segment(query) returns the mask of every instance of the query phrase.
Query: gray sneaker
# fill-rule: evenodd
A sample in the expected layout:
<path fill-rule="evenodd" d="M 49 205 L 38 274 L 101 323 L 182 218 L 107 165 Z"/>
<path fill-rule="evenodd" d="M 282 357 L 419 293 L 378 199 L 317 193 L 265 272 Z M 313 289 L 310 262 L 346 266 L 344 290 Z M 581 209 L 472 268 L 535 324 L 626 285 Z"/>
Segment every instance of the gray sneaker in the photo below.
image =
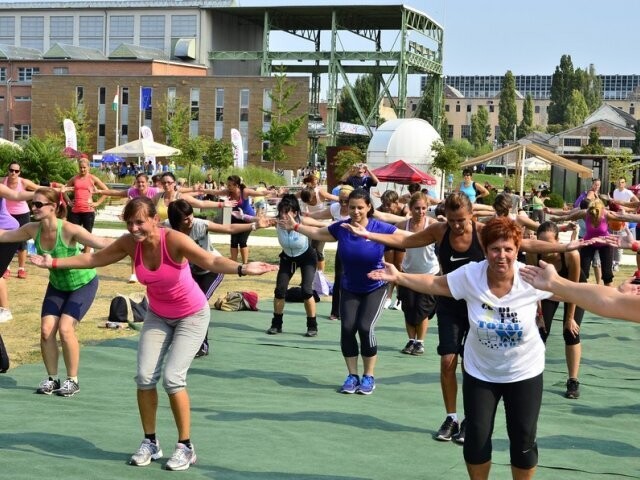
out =
<path fill-rule="evenodd" d="M 165 469 L 175 471 L 187 470 L 191 465 L 196 463 L 196 455 L 194 447 L 190 448 L 181 443 L 177 443 L 176 448 L 171 457 L 165 465 Z"/>
<path fill-rule="evenodd" d="M 62 384 L 59 388 L 55 390 L 55 393 L 60 396 L 69 397 L 73 396 L 80 391 L 79 384 L 73 380 L 68 378 Z"/>
<path fill-rule="evenodd" d="M 56 390 L 60 388 L 60 381 L 49 377 L 42 381 L 36 391 L 36 393 L 41 394 L 50 395 Z"/>
<path fill-rule="evenodd" d="M 149 439 L 145 438 L 142 442 L 139 448 L 132 456 L 129 461 L 129 464 L 135 466 L 148 466 L 152 460 L 156 460 L 162 457 L 163 453 L 160 447 L 159 442 L 153 443 Z"/>

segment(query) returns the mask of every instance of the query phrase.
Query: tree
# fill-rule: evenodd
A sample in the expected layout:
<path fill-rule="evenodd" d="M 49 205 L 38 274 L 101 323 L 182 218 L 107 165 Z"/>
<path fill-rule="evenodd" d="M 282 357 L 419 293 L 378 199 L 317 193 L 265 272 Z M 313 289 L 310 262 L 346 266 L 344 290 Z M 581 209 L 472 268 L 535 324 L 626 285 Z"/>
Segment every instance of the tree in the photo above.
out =
<path fill-rule="evenodd" d="M 640 154 L 640 122 L 637 121 L 634 128 L 635 134 L 635 136 L 633 146 L 633 153 L 637 155 Z"/>
<path fill-rule="evenodd" d="M 353 166 L 359 163 L 362 163 L 366 161 L 366 156 L 360 148 L 356 147 L 351 147 L 348 149 L 340 150 L 335 157 L 335 174 L 338 179 Z"/>
<path fill-rule="evenodd" d="M 450 139 L 449 134 L 449 126 L 448 121 L 444 113 L 441 117 L 441 119 L 439 133 L 442 140 L 445 144 L 448 143 Z"/>
<path fill-rule="evenodd" d="M 562 125 L 566 123 L 565 118 L 566 107 L 571 97 L 571 93 L 575 86 L 575 74 L 574 69 L 570 55 L 562 55 L 559 66 L 557 66 L 552 77 L 552 83 L 550 91 L 550 104 L 548 108 L 548 123 Z"/>
<path fill-rule="evenodd" d="M 499 120 L 498 120 L 500 131 L 498 141 L 503 144 L 514 138 L 515 131 L 517 123 L 517 111 L 516 98 L 515 79 L 511 71 L 507 71 L 504 77 L 502 89 L 500 93 L 499 110 Z"/>
<path fill-rule="evenodd" d="M 471 120 L 471 142 L 476 149 L 479 149 L 488 144 L 488 138 L 490 134 L 490 128 L 488 112 L 484 106 L 480 105 L 478 108 L 477 113 L 472 115 Z"/>
<path fill-rule="evenodd" d="M 588 108 L 589 113 L 594 112 L 602 103 L 601 81 L 596 72 L 594 64 L 590 64 L 587 70 L 577 69 L 575 73 L 575 87 L 582 93 Z"/>
<path fill-rule="evenodd" d="M 582 147 L 580 151 L 581 154 L 589 154 L 600 155 L 605 153 L 604 147 L 600 144 L 599 139 L 599 133 L 596 127 L 591 127 L 590 131 L 588 144 Z"/>
<path fill-rule="evenodd" d="M 217 172 L 217 181 L 220 185 L 222 171 L 223 171 L 233 166 L 234 162 L 232 145 L 229 141 L 213 139 L 210 139 L 205 142 L 205 160 L 207 164 Z"/>
<path fill-rule="evenodd" d="M 186 142 L 189 137 L 189 126 L 192 116 L 190 106 L 185 104 L 182 100 L 176 97 L 171 97 L 165 96 L 165 102 L 159 106 L 160 114 L 162 119 L 161 124 L 161 130 L 165 137 L 165 142 L 169 145 L 180 149 Z"/>
<path fill-rule="evenodd" d="M 633 160 L 631 154 L 627 152 L 621 152 L 616 155 L 612 155 L 608 157 L 609 182 L 614 184 L 621 177 L 630 178 L 632 174 L 633 167 L 629 167 Z"/>
<path fill-rule="evenodd" d="M 60 133 L 56 132 L 56 136 L 60 135 L 60 138 L 64 138 L 64 130 L 63 123 L 64 119 L 68 119 L 72 120 L 76 128 L 77 146 L 77 150 L 81 152 L 86 152 L 93 151 L 90 140 L 90 132 L 92 129 L 91 122 L 87 115 L 85 106 L 83 102 L 78 100 L 75 94 L 71 101 L 71 107 L 66 110 L 61 109 L 56 103 L 55 113 L 60 129 Z"/>
<path fill-rule="evenodd" d="M 433 119 L 433 113 L 435 98 L 434 98 L 436 82 L 440 82 L 443 80 L 439 77 L 434 75 L 429 75 L 424 89 L 422 93 L 421 99 L 416 113 L 416 117 L 428 121 L 431 125 L 435 127 Z M 440 116 L 441 122 L 444 117 L 444 103 L 443 98 L 441 98 L 440 105 L 441 112 Z"/>
<path fill-rule="evenodd" d="M 376 81 L 374 75 L 363 75 L 357 77 L 352 88 L 354 94 L 362 110 L 365 115 L 374 109 L 376 98 Z M 354 102 L 347 88 L 342 88 L 337 113 L 337 120 L 339 121 L 357 124 L 362 124 L 363 120 L 359 115 Z"/>
<path fill-rule="evenodd" d="M 533 102 L 531 95 L 527 93 L 523 106 L 523 113 L 521 122 L 518 127 L 517 133 L 517 137 L 520 138 L 526 137 L 528 135 L 533 131 L 533 113 L 534 109 Z"/>
<path fill-rule="evenodd" d="M 271 109 L 261 109 L 264 114 L 270 117 L 269 129 L 265 131 L 259 130 L 258 135 L 264 143 L 268 141 L 268 148 L 262 152 L 264 159 L 272 162 L 274 172 L 276 168 L 276 164 L 287 159 L 284 146 L 292 146 L 296 144 L 296 135 L 309 115 L 305 113 L 299 114 L 300 100 L 296 101 L 293 97 L 296 92 L 296 84 L 288 82 L 285 74 L 281 72 L 274 76 L 275 82 L 273 89 L 268 93 L 271 103 Z"/>
<path fill-rule="evenodd" d="M 459 170 L 462 159 L 455 147 L 450 144 L 446 145 L 440 141 L 435 141 L 432 145 L 432 149 L 436 154 L 434 158 L 432 166 L 443 175 L 455 172 Z"/>
<path fill-rule="evenodd" d="M 62 153 L 62 143 L 59 135 L 51 135 L 44 139 L 32 136 L 22 144 L 22 151 L 9 146 L 3 146 L 0 150 L 0 169 L 6 172 L 10 163 L 16 161 L 20 163 L 23 177 L 38 183 L 44 179 L 65 183 L 70 178 L 77 174 L 77 163 L 73 160 L 64 157 Z"/>
<path fill-rule="evenodd" d="M 581 92 L 573 89 L 569 103 L 567 104 L 565 116 L 565 123 L 571 127 L 581 125 L 589 114 L 589 110 L 586 102 Z"/>
<path fill-rule="evenodd" d="M 202 164 L 206 149 L 206 141 L 204 137 L 200 136 L 193 137 L 187 137 L 180 146 L 181 154 L 175 158 L 177 163 L 188 167 L 187 176 L 189 185 L 191 182 L 191 172 L 192 166 L 201 166 Z"/>

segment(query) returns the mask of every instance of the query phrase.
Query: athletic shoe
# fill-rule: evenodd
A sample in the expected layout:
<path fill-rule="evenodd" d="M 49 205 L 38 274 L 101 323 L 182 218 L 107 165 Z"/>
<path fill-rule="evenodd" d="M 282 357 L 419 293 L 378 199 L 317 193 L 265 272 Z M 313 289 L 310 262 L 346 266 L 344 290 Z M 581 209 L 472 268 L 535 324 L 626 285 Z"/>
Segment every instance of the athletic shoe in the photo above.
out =
<path fill-rule="evenodd" d="M 360 380 L 358 375 L 349 374 L 346 379 L 340 390 L 340 393 L 353 394 L 357 391 L 360 384 Z"/>
<path fill-rule="evenodd" d="M 459 444 L 464 444 L 465 439 L 466 423 L 466 419 L 464 419 L 460 424 L 459 430 L 458 433 L 453 436 L 453 441 Z"/>
<path fill-rule="evenodd" d="M 315 329 L 308 329 L 306 333 L 303 335 L 306 337 L 315 337 L 318 335 L 318 331 Z"/>
<path fill-rule="evenodd" d="M 25 269 L 23 268 L 19 269 L 18 268 L 17 277 L 19 279 L 26 279 L 27 277 L 27 273 Z"/>
<path fill-rule="evenodd" d="M 339 320 L 339 317 L 337 315 L 333 314 L 332 313 L 329 317 L 330 322 L 331 321 L 335 321 Z"/>
<path fill-rule="evenodd" d="M 59 389 L 55 390 L 55 393 L 60 396 L 69 397 L 73 396 L 80 391 L 78 383 L 73 380 L 68 378 L 64 381 Z"/>
<path fill-rule="evenodd" d="M 0 307 L 0 323 L 4 323 L 9 321 L 13 319 L 13 318 L 12 314 L 10 310 L 2 307 Z"/>
<path fill-rule="evenodd" d="M 51 377 L 49 377 L 42 381 L 36 391 L 36 393 L 41 394 L 50 395 L 56 390 L 60 388 L 60 380 L 55 380 Z"/>
<path fill-rule="evenodd" d="M 10 270 L 8 267 L 3 274 L 2 277 L 3 278 L 8 280 L 11 276 Z"/>
<path fill-rule="evenodd" d="M 436 440 L 445 441 L 450 441 L 459 431 L 459 427 L 458 422 L 454 420 L 452 416 L 447 416 L 445 420 L 438 431 L 436 435 Z"/>
<path fill-rule="evenodd" d="M 386 299 L 383 307 L 384 309 L 388 309 L 390 307 L 391 303 L 391 299 L 387 299 L 387 301 Z"/>
<path fill-rule="evenodd" d="M 195 358 L 197 358 L 209 355 L 209 347 L 207 343 L 203 342 L 201 346 L 198 351 L 195 355 Z"/>
<path fill-rule="evenodd" d="M 145 437 L 137 451 L 133 454 L 128 463 L 134 466 L 148 466 L 152 460 L 156 460 L 162 457 L 163 453 L 158 442 L 154 443 Z"/>
<path fill-rule="evenodd" d="M 580 395 L 579 386 L 580 384 L 578 380 L 574 378 L 569 378 L 566 383 L 566 388 L 565 397 L 571 399 L 578 399 Z"/>
<path fill-rule="evenodd" d="M 375 389 L 375 381 L 373 376 L 367 375 L 363 375 L 362 380 L 358 389 L 358 393 L 365 395 L 370 395 Z"/>
<path fill-rule="evenodd" d="M 128 281 L 129 284 L 133 284 L 138 283 L 138 281 L 137 277 L 135 273 L 133 273 L 130 277 Z"/>
<path fill-rule="evenodd" d="M 187 470 L 192 464 L 195 464 L 197 459 L 194 447 L 189 448 L 185 445 L 177 442 L 175 451 L 165 465 L 165 469 L 175 471 Z"/>
<path fill-rule="evenodd" d="M 389 309 L 396 310 L 401 310 L 401 306 L 402 304 L 400 300 L 396 300 L 396 301 L 392 303 L 389 307 Z"/>
<path fill-rule="evenodd" d="M 282 333 L 282 328 L 280 327 L 276 327 L 272 326 L 265 332 L 270 335 L 274 335 L 280 333 Z"/>
<path fill-rule="evenodd" d="M 421 342 L 415 342 L 411 355 L 414 355 L 419 356 L 424 354 L 424 344 Z"/>
<path fill-rule="evenodd" d="M 413 351 L 415 345 L 415 341 L 413 340 L 409 340 L 403 349 L 401 349 L 401 353 L 410 355 Z"/>

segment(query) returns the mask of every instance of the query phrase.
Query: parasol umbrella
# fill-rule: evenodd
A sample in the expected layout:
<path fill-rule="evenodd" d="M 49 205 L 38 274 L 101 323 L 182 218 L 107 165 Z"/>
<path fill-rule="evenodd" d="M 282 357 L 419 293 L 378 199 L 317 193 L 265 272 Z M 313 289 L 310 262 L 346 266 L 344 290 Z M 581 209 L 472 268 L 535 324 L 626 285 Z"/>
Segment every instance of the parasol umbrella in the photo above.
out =
<path fill-rule="evenodd" d="M 143 139 L 138 139 L 110 149 L 103 151 L 103 155 L 109 154 L 113 154 L 125 157 L 137 157 L 150 156 L 165 157 L 182 154 L 180 150 L 151 140 Z"/>
<path fill-rule="evenodd" d="M 84 155 L 82 153 L 76 150 L 71 147 L 65 147 L 62 151 L 63 155 L 67 157 L 68 158 L 80 158 Z"/>
<path fill-rule="evenodd" d="M 119 163 L 124 162 L 124 158 L 120 156 L 113 154 L 107 154 L 102 156 L 101 162 L 106 163 Z"/>
<path fill-rule="evenodd" d="M 14 142 L 10 141 L 0 137 L 0 146 L 5 146 L 3 145 L 10 146 L 17 149 L 22 150 L 22 147 L 18 144 Z"/>
<path fill-rule="evenodd" d="M 391 182 L 403 184 L 417 183 L 431 186 L 436 185 L 437 181 L 434 177 L 401 160 L 398 160 L 392 163 L 373 170 L 371 172 L 375 174 L 379 181 L 386 182 Z"/>

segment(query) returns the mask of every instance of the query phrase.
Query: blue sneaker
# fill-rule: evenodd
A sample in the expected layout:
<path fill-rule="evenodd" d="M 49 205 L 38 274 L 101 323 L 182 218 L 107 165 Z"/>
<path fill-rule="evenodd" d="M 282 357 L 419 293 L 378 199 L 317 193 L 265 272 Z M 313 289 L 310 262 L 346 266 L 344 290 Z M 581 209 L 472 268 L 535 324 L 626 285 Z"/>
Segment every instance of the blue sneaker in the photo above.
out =
<path fill-rule="evenodd" d="M 365 395 L 370 395 L 375 389 L 375 381 L 373 376 L 367 375 L 363 375 L 362 380 L 358 389 L 358 393 Z"/>
<path fill-rule="evenodd" d="M 360 380 L 358 375 L 349 374 L 346 379 L 340 390 L 340 393 L 353 394 L 357 392 L 360 385 Z"/>

